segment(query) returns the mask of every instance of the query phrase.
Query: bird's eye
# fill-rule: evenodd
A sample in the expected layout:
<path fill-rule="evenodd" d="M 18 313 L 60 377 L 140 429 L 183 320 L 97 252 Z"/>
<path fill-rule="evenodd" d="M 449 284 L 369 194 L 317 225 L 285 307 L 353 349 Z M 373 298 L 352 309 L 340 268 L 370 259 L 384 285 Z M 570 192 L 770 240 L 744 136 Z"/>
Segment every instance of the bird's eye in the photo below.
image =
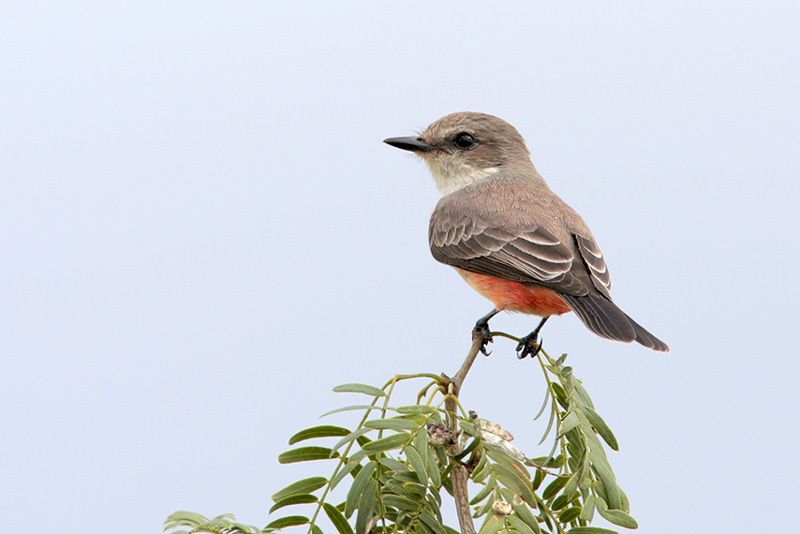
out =
<path fill-rule="evenodd" d="M 462 132 L 457 135 L 454 139 L 454 144 L 460 149 L 464 150 L 468 150 L 472 148 L 476 145 L 476 141 L 473 136 L 466 132 Z"/>

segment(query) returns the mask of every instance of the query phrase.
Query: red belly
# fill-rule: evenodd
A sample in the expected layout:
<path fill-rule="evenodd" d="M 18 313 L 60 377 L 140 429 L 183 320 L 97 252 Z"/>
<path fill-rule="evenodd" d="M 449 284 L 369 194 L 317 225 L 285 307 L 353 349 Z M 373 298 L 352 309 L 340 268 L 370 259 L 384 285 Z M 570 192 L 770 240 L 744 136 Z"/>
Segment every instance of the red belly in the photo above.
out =
<path fill-rule="evenodd" d="M 466 282 L 482 295 L 494 303 L 497 309 L 532 314 L 540 316 L 559 315 L 571 311 L 557 293 L 549 289 L 530 284 L 525 284 L 492 276 L 474 273 L 460 269 L 456 269 Z"/>

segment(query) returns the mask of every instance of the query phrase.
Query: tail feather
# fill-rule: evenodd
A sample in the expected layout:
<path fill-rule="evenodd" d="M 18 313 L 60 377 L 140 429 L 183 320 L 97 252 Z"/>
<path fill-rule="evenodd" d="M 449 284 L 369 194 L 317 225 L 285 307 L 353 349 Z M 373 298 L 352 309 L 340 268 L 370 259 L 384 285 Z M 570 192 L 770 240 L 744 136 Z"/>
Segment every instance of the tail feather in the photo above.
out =
<path fill-rule="evenodd" d="M 560 295 L 588 328 L 598 335 L 605 338 L 625 342 L 635 341 L 648 348 L 658 351 L 669 351 L 668 346 L 633 320 L 611 301 L 604 296 L 591 294 L 586 296 L 580 297 L 565 295 Z"/>

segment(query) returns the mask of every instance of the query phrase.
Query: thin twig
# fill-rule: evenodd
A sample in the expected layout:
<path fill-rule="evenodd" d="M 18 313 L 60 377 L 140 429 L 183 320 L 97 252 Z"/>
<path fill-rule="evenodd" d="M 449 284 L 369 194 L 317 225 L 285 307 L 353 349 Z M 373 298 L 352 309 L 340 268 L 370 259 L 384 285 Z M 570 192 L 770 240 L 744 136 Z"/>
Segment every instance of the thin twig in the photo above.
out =
<path fill-rule="evenodd" d="M 452 470 L 450 475 L 460 528 L 461 534 L 476 534 L 469 504 L 468 486 L 469 472 L 461 462 L 451 459 Z M 450 381 L 450 394 L 446 395 L 445 400 L 446 411 L 450 414 L 449 427 L 455 437 L 459 435 L 459 430 L 457 412 L 458 396 L 465 379 L 483 344 L 483 339 L 481 333 L 477 332 L 473 335 L 473 341 L 469 351 L 459 370 Z M 461 452 L 461 441 L 457 438 L 455 442 L 450 448 L 450 455 L 454 456 Z"/>

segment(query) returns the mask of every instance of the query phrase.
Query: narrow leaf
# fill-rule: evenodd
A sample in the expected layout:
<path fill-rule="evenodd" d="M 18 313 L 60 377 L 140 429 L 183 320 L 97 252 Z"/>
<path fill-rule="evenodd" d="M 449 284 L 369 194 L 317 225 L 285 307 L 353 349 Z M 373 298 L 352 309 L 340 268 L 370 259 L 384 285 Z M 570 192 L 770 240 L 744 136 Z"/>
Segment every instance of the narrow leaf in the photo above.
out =
<path fill-rule="evenodd" d="M 356 461 L 351 461 L 346 464 L 337 474 L 335 478 L 332 479 L 331 484 L 331 491 L 349 474 L 360 464 Z"/>
<path fill-rule="evenodd" d="M 395 409 L 399 414 L 430 414 L 434 412 L 435 408 L 431 406 L 423 405 L 413 405 L 409 406 L 401 406 Z"/>
<path fill-rule="evenodd" d="M 355 478 L 347 496 L 344 513 L 345 517 L 350 517 L 355 510 L 366 487 L 376 469 L 376 462 L 368 462 L 359 472 Z"/>
<path fill-rule="evenodd" d="M 484 486 L 468 503 L 473 506 L 478 504 L 491 494 L 494 490 L 496 486 L 495 478 L 492 475 Z"/>
<path fill-rule="evenodd" d="M 366 527 L 369 521 L 372 517 L 376 502 L 376 496 L 378 489 L 378 483 L 375 479 L 369 481 L 358 503 L 358 511 L 355 530 L 357 534 L 366 534 Z"/>
<path fill-rule="evenodd" d="M 634 529 L 638 528 L 638 524 L 636 520 L 627 513 L 621 510 L 611 509 L 607 508 L 604 501 L 598 499 L 598 504 L 597 509 L 601 516 L 612 523 L 627 528 Z"/>
<path fill-rule="evenodd" d="M 511 526 L 517 531 L 521 534 L 535 534 L 532 528 L 519 518 L 515 515 L 511 515 L 506 517 L 506 519 Z"/>
<path fill-rule="evenodd" d="M 286 506 L 301 504 L 305 504 L 317 502 L 317 497 L 313 495 L 309 494 L 302 494 L 289 497 L 281 500 L 277 502 L 270 508 L 268 513 L 271 514 L 275 511 Z"/>
<path fill-rule="evenodd" d="M 268 524 L 264 529 L 277 529 L 307 524 L 311 521 L 307 517 L 301 516 L 288 516 L 283 518 L 279 519 Z"/>
<path fill-rule="evenodd" d="M 287 464 L 308 461 L 328 459 L 338 457 L 340 454 L 333 452 L 330 448 L 324 447 L 318 447 L 313 446 L 309 447 L 302 447 L 284 452 L 277 457 L 280 464 Z"/>
<path fill-rule="evenodd" d="M 364 426 L 370 429 L 403 431 L 416 430 L 420 426 L 411 421 L 402 419 L 378 419 L 376 420 L 367 421 Z"/>
<path fill-rule="evenodd" d="M 561 437 L 576 427 L 580 423 L 580 419 L 578 417 L 574 412 L 569 411 L 566 416 L 560 423 L 560 431 L 557 437 Z"/>
<path fill-rule="evenodd" d="M 319 417 L 325 417 L 333 414 L 351 411 L 364 410 L 375 410 L 379 409 L 372 405 L 351 405 L 334 409 L 324 413 Z"/>
<path fill-rule="evenodd" d="M 337 386 L 333 388 L 333 392 L 346 392 L 366 394 L 375 397 L 380 397 L 385 396 L 384 391 L 376 387 L 367 384 L 349 383 Z"/>
<path fill-rule="evenodd" d="M 536 518 L 533 513 L 528 506 L 523 503 L 513 504 L 514 510 L 517 516 L 521 519 L 537 534 L 541 533 L 541 529 Z"/>
<path fill-rule="evenodd" d="M 370 431 L 370 429 L 362 427 L 353 432 L 352 432 L 345 436 L 335 444 L 332 448 L 333 451 L 336 451 L 348 443 Z"/>
<path fill-rule="evenodd" d="M 399 448 L 407 442 L 410 436 L 408 433 L 402 432 L 367 443 L 362 446 L 363 451 L 370 455 L 377 453 Z"/>
<path fill-rule="evenodd" d="M 426 486 L 428 478 L 425 462 L 415 448 L 411 447 L 407 447 L 405 450 L 406 455 L 412 468 L 416 474 L 419 480 L 419 482 Z"/>
<path fill-rule="evenodd" d="M 549 484 L 545 489 L 542 495 L 543 500 L 548 500 L 558 494 L 559 491 L 565 486 L 568 481 L 567 477 L 558 477 Z"/>
<path fill-rule="evenodd" d="M 613 450 L 618 451 L 619 447 L 617 439 L 611 430 L 602 418 L 593 409 L 586 407 L 583 410 L 592 426 L 608 445 Z"/>
<path fill-rule="evenodd" d="M 289 440 L 289 445 L 293 445 L 301 441 L 316 438 L 328 437 L 345 436 L 351 433 L 348 429 L 342 427 L 330 425 L 322 425 L 302 430 L 294 435 Z"/>
<path fill-rule="evenodd" d="M 580 519 L 591 522 L 594 514 L 594 510 L 596 505 L 596 497 L 592 494 L 586 498 L 584 503 L 582 511 L 580 515 Z"/>
<path fill-rule="evenodd" d="M 336 529 L 339 534 L 353 534 L 353 530 L 346 519 L 336 507 L 329 503 L 324 503 L 323 508 L 326 514 Z"/>
<path fill-rule="evenodd" d="M 497 464 L 492 467 L 498 480 L 522 498 L 527 503 L 532 506 L 536 506 L 535 498 L 532 489 L 530 481 L 523 479 L 515 470 L 505 465 Z"/>
<path fill-rule="evenodd" d="M 544 432 L 537 445 L 541 445 L 546 440 L 549 435 L 556 417 L 557 417 L 557 411 L 558 411 L 557 407 L 554 402 L 551 406 L 550 414 L 549 418 L 548 423 Z"/>
<path fill-rule="evenodd" d="M 564 509 L 559 515 L 559 520 L 563 523 L 568 523 L 574 520 L 580 516 L 581 512 L 581 507 L 572 507 Z"/>
<path fill-rule="evenodd" d="M 324 477 L 312 477 L 298 481 L 287 486 L 273 495 L 272 500 L 277 502 L 292 496 L 311 493 L 322 487 L 328 482 Z"/>

